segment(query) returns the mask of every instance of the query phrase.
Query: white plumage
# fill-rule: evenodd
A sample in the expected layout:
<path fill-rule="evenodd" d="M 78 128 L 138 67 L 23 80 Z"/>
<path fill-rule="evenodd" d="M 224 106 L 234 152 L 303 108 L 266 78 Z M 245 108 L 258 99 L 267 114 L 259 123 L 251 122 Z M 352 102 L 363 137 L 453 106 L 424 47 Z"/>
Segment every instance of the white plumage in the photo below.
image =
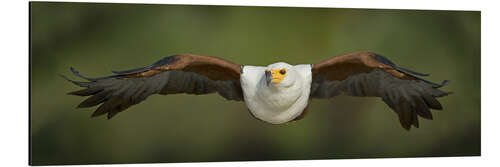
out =
<path fill-rule="evenodd" d="M 311 79 L 311 65 L 297 65 L 293 66 L 285 63 L 278 63 L 272 64 L 267 67 L 257 66 L 244 66 L 241 76 L 241 84 L 243 91 L 245 103 L 254 116 L 259 119 L 272 124 L 280 124 L 291 121 L 297 117 L 303 112 L 307 105 L 310 93 Z M 284 68 L 288 70 L 282 82 L 267 84 L 265 76 L 265 70 L 276 70 Z"/>

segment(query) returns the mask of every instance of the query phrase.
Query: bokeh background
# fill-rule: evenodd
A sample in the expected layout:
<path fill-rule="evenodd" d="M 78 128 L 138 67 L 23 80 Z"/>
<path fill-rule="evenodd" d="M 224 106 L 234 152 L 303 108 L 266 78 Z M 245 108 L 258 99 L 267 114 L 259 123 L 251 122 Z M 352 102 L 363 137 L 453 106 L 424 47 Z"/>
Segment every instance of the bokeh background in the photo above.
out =
<path fill-rule="evenodd" d="M 363 9 L 211 6 L 180 5 L 69 3 L 30 2 L 31 96 L 30 134 L 31 138 L 31 164 L 36 165 L 62 164 L 130 163 L 282 160 L 398 157 L 461 156 L 480 156 L 480 11 L 379 10 Z M 251 116 L 243 102 L 230 102 L 215 94 L 198 96 L 181 94 L 165 96 L 155 95 L 108 120 L 104 116 L 91 119 L 90 115 L 96 108 L 75 109 L 76 105 L 85 98 L 65 94 L 80 88 L 60 78 L 59 73 L 75 78 L 68 69 L 71 65 L 83 74 L 92 77 L 109 75 L 111 70 L 124 70 L 149 65 L 163 57 L 179 53 L 189 53 L 222 57 L 240 64 L 265 65 L 280 61 L 296 64 L 314 63 L 344 53 L 358 52 L 364 50 L 370 50 L 385 56 L 403 67 L 432 75 L 426 79 L 437 82 L 447 79 L 453 81 L 442 90 L 453 91 L 452 95 L 440 99 L 445 109 L 441 111 L 433 111 L 434 121 L 420 119 L 420 128 L 413 128 L 408 132 L 401 127 L 396 114 L 378 98 L 364 98 L 341 96 L 328 100 L 312 100 L 310 107 L 310 113 L 300 121 L 284 125 L 271 125 L 257 120 Z"/>

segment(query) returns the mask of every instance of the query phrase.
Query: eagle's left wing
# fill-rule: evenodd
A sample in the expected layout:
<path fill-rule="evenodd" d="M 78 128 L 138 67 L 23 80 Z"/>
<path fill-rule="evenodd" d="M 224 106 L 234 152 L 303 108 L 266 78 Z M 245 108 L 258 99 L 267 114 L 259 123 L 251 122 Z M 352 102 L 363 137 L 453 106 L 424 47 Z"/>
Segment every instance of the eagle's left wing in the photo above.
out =
<path fill-rule="evenodd" d="M 312 81 L 310 98 L 329 98 L 343 93 L 353 96 L 364 96 L 381 97 L 384 102 L 398 114 L 401 125 L 408 131 L 412 126 L 419 127 L 417 115 L 427 119 L 433 119 L 429 109 L 442 110 L 442 106 L 436 98 L 448 95 L 451 92 L 444 92 L 438 89 L 448 83 L 446 80 L 439 84 L 432 83 L 418 77 L 429 75 L 415 72 L 399 67 L 384 57 L 370 52 L 359 52 L 361 53 L 348 54 L 335 57 L 326 60 L 312 65 Z"/>
<path fill-rule="evenodd" d="M 63 76 L 67 80 L 86 89 L 68 93 L 68 94 L 82 96 L 91 96 L 78 105 L 78 107 L 90 107 L 100 105 L 92 116 L 97 116 L 107 114 L 108 119 L 131 106 L 139 103 L 144 100 L 149 96 L 155 94 L 160 94 L 164 95 L 181 93 L 192 94 L 204 94 L 217 93 L 228 100 L 232 100 L 243 101 L 243 96 L 240 83 L 241 65 L 236 64 L 220 58 L 215 57 L 186 54 L 177 55 L 166 57 L 149 66 L 132 70 L 120 71 L 114 71 L 115 75 L 99 78 L 90 78 L 82 76 L 71 67 L 73 73 L 81 78 L 85 79 L 89 82 L 80 82 L 71 80 Z"/>

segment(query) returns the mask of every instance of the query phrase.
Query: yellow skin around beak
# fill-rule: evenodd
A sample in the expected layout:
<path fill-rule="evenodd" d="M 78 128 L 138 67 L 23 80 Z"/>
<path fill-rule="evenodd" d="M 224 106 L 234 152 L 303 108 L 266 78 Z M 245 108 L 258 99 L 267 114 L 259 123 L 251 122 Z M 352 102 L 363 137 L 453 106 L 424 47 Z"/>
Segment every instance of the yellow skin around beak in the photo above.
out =
<path fill-rule="evenodd" d="M 271 82 L 275 84 L 278 83 L 279 83 L 283 80 L 286 75 L 286 69 L 279 69 L 277 70 L 270 70 L 272 77 L 272 78 Z"/>

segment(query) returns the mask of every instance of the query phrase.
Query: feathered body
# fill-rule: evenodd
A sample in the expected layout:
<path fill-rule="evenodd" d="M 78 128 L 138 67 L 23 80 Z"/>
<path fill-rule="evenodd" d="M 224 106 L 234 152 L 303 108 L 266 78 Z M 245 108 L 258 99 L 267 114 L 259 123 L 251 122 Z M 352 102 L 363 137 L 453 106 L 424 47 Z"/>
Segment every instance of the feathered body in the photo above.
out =
<path fill-rule="evenodd" d="M 244 66 L 242 75 L 241 76 L 241 86 L 243 90 L 244 100 L 252 115 L 259 119 L 272 124 L 280 124 L 291 121 L 300 115 L 304 110 L 308 104 L 311 82 L 311 65 L 298 65 L 294 66 L 283 63 L 278 63 L 267 66 L 269 67 L 251 66 Z M 280 69 L 285 67 L 288 71 L 282 82 L 275 84 L 270 84 L 266 83 L 265 70 L 276 69 Z"/>

